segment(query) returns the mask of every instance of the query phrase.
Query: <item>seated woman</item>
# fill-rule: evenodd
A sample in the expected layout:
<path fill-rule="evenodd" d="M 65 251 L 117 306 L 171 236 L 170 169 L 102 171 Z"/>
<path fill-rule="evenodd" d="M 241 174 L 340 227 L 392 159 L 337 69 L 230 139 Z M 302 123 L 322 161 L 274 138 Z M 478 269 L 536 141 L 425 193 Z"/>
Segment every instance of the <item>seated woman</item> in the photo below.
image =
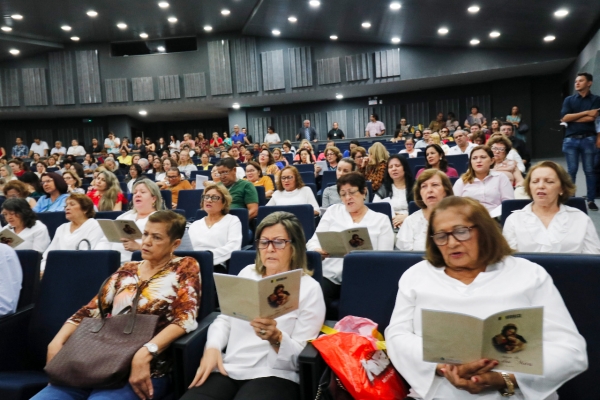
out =
<path fill-rule="evenodd" d="M 312 154 L 310 150 L 303 148 L 301 148 L 298 153 L 298 155 L 297 153 L 298 161 L 294 161 L 294 164 L 314 164 L 314 163 L 311 158 Z"/>
<path fill-rule="evenodd" d="M 490 148 L 486 146 L 476 146 L 471 151 L 468 169 L 455 183 L 453 187 L 454 195 L 464 197 L 470 197 L 481 202 L 494 218 L 502 213 L 500 208 L 502 201 L 507 200 L 514 199 L 514 191 L 512 185 L 505 174 L 493 170 L 494 159 L 493 154 Z"/>
<path fill-rule="evenodd" d="M 415 182 L 413 190 L 415 202 L 420 209 L 407 217 L 398 232 L 396 240 L 396 248 L 402 251 L 424 251 L 427 237 L 427 230 L 430 215 L 435 206 L 444 198 L 453 195 L 453 190 L 451 182 L 445 173 L 435 169 L 429 169 L 419 176 Z"/>
<path fill-rule="evenodd" d="M 260 151 L 258 158 L 258 163 L 260 166 L 263 175 L 273 175 L 278 177 L 280 170 L 276 164 L 272 153 L 268 149 L 264 149 Z"/>
<path fill-rule="evenodd" d="M 338 193 L 337 187 L 335 184 L 324 189 L 322 195 L 322 207 L 327 208 L 334 204 L 338 204 L 343 203 Z M 356 164 L 353 159 L 348 157 L 349 158 L 342 158 L 339 162 L 336 169 L 336 178 L 339 179 L 340 177 L 356 170 Z"/>
<path fill-rule="evenodd" d="M 35 213 L 47 212 L 64 211 L 66 198 L 68 197 L 68 186 L 63 177 L 57 173 L 51 172 L 47 172 L 42 175 L 41 182 L 43 190 L 45 194 L 38 199 L 37 203 L 33 209 Z"/>
<path fill-rule="evenodd" d="M 364 204 L 367 193 L 366 182 L 364 176 L 357 172 L 352 172 L 340 177 L 337 182 L 337 189 L 343 204 L 337 204 L 330 206 L 324 214 L 313 236 L 307 243 L 307 249 L 319 252 L 323 259 L 323 278 L 321 283 L 327 306 L 339 298 L 342 281 L 343 258 L 333 258 L 321 247 L 317 232 L 340 231 L 352 228 L 368 228 L 370 239 L 374 250 L 393 250 L 394 233 L 388 216 L 371 210 Z"/>
<path fill-rule="evenodd" d="M 413 188 L 414 180 L 407 159 L 395 153 L 388 159 L 386 172 L 381 186 L 374 196 L 373 202 L 387 202 L 391 204 L 394 228 L 399 228 L 408 216 L 408 203 L 413 200 Z"/>
<path fill-rule="evenodd" d="M 600 254 L 600 241 L 593 222 L 589 216 L 577 209 L 566 205 L 569 198 L 575 194 L 575 187 L 566 171 L 557 163 L 550 161 L 544 161 L 531 168 L 524 185 L 525 192 L 534 200 L 521 210 L 513 212 L 506 220 L 504 224 L 503 233 L 511 248 L 519 252 L 571 253 Z"/>
<path fill-rule="evenodd" d="M 138 164 L 132 164 L 129 168 L 129 172 L 127 176 L 126 175 L 127 187 L 129 193 L 132 193 L 133 186 L 135 182 L 136 182 L 140 179 L 145 179 L 142 175 L 142 167 Z"/>
<path fill-rule="evenodd" d="M 13 180 L 17 180 L 19 178 L 18 177 L 14 175 L 13 171 L 10 165 L 4 165 L 0 166 L 0 176 L 3 178 L 7 181 Z"/>
<path fill-rule="evenodd" d="M 388 354 L 393 364 L 419 397 L 430 399 L 498 399 L 514 395 L 514 399 L 557 399 L 556 389 L 573 377 L 586 370 L 588 365 L 585 340 L 579 333 L 552 279 L 544 268 L 524 259 L 512 257 L 512 250 L 502 235 L 497 224 L 482 205 L 473 199 L 451 196 L 441 201 L 432 213 L 427 234 L 426 257 L 403 274 L 399 282 L 399 289 L 390 323 L 385 332 Z M 436 364 L 423 361 L 422 309 L 427 309 L 468 314 L 478 318 L 485 318 L 498 312 L 533 306 L 543 306 L 543 376 L 515 373 L 504 373 L 493 371 L 499 361 L 492 359 L 483 359 L 464 364 Z"/>
<path fill-rule="evenodd" d="M 413 138 L 407 138 L 405 142 L 405 149 L 399 151 L 399 154 L 408 154 L 409 159 L 410 158 L 416 158 L 421 151 L 421 149 L 415 149 L 414 147 L 415 143 Z"/>
<path fill-rule="evenodd" d="M 188 231 L 194 251 L 203 251 L 207 250 L 213 252 L 213 265 L 224 264 L 229 260 L 233 251 L 241 250 L 242 242 L 242 233 L 241 222 L 237 216 L 228 214 L 230 209 L 232 199 L 227 189 L 222 185 L 213 184 L 205 188 L 200 205 L 200 208 L 207 212 L 207 216 L 191 224 Z"/>
<path fill-rule="evenodd" d="M 220 182 L 220 176 L 219 174 L 216 166 L 213 166 L 211 170 L 211 180 L 205 181 L 204 180 L 203 185 L 205 188 L 210 185 L 215 184 Z"/>
<path fill-rule="evenodd" d="M 47 249 L 45 250 L 41 264 L 41 272 L 44 272 L 49 251 L 56 250 L 94 250 L 100 241 L 104 238 L 104 234 L 99 224 L 94 218 L 95 214 L 94 205 L 90 198 L 83 194 L 73 193 L 66 199 L 65 215 L 66 219 L 71 222 L 65 223 L 58 227 L 52 241 Z"/>
<path fill-rule="evenodd" d="M 24 241 L 13 249 L 18 250 L 35 250 L 42 253 L 46 250 L 50 243 L 50 237 L 46 225 L 39 221 L 26 200 L 21 198 L 13 198 L 5 200 L 2 206 L 2 215 L 12 231 Z"/>
<path fill-rule="evenodd" d="M 207 153 L 203 153 L 200 158 L 201 162 L 201 164 L 197 165 L 198 170 L 207 171 L 212 169 L 213 165 L 208 161 L 210 161 L 210 157 Z"/>
<path fill-rule="evenodd" d="M 274 191 L 271 199 L 266 206 L 297 205 L 308 204 L 313 206 L 315 215 L 320 215 L 320 209 L 311 187 L 305 186 L 298 169 L 292 166 L 288 166 L 281 171 L 280 180 L 277 184 L 278 191 Z"/>
<path fill-rule="evenodd" d="M 312 145 L 308 140 L 304 139 L 300 142 L 300 144 L 298 150 L 295 155 L 294 159 L 294 163 L 301 161 L 301 158 L 299 157 L 301 149 L 305 149 L 309 151 L 311 156 L 310 158 L 310 162 L 305 162 L 308 163 L 312 163 L 316 162 L 316 157 L 314 154 L 314 149 Z"/>
<path fill-rule="evenodd" d="M 130 154 L 129 156 L 129 151 L 127 148 L 123 147 L 120 150 L 120 154 L 121 154 L 118 158 L 117 156 L 117 160 L 119 163 L 119 168 L 123 169 L 127 169 L 133 162 L 132 156 Z"/>
<path fill-rule="evenodd" d="M 21 198 L 27 201 L 31 208 L 35 207 L 37 201 L 29 196 L 29 191 L 27 185 L 19 180 L 13 180 L 15 181 L 10 181 L 6 183 L 3 189 L 4 196 L 8 199 L 13 198 Z"/>
<path fill-rule="evenodd" d="M 27 187 L 28 192 L 30 197 L 37 199 L 45 194 L 41 184 L 40 179 L 35 173 L 28 171 L 23 174 L 19 179 L 19 181 L 24 182 Z"/>
<path fill-rule="evenodd" d="M 274 148 L 272 151 L 273 158 L 275 162 L 275 166 L 276 165 L 281 169 L 286 166 L 289 165 L 287 158 L 283 156 L 283 151 L 279 148 Z"/>
<path fill-rule="evenodd" d="M 35 165 L 36 171 L 34 172 L 38 177 L 39 179 L 47 170 L 47 164 L 43 161 L 38 161 Z"/>
<path fill-rule="evenodd" d="M 123 210 L 123 205 L 127 203 L 127 199 L 122 193 L 118 179 L 114 174 L 108 171 L 100 171 L 97 175 L 94 181 L 94 188 L 86 194 L 91 198 L 98 211 L 119 211 Z"/>
<path fill-rule="evenodd" d="M 491 150 L 494 156 L 494 170 L 502 173 L 506 175 L 511 183 L 515 188 L 523 186 L 523 177 L 515 161 L 507 159 L 506 156 L 512 149 L 512 145 L 509 139 L 507 139 L 504 135 L 500 134 L 501 135 L 494 135 L 488 140 L 487 145 Z"/>
<path fill-rule="evenodd" d="M 448 145 L 447 145 L 443 142 L 440 134 L 436 132 L 435 132 L 430 135 L 430 139 L 429 143 L 437 145 L 443 150 L 444 154 L 448 154 L 448 152 L 450 149 Z"/>
<path fill-rule="evenodd" d="M 368 157 L 364 157 L 362 160 L 362 164 L 357 163 L 360 172 L 364 174 L 366 180 L 371 181 L 373 191 L 377 191 L 380 187 L 387 168 L 387 161 L 389 158 L 389 153 L 381 143 L 377 142 L 368 149 Z"/>
<path fill-rule="evenodd" d="M 129 382 L 124 387 L 116 389 L 93 388 L 83 389 L 50 385 L 32 398 L 38 400 L 103 398 L 104 399 L 135 399 L 140 398 L 161 400 L 169 393 L 171 357 L 172 352 L 166 351 L 175 340 L 197 328 L 197 317 L 200 299 L 199 265 L 196 260 L 190 257 L 178 257 L 172 255 L 180 244 L 185 228 L 186 222 L 184 217 L 171 211 L 162 211 L 151 216 L 143 232 L 143 241 L 142 261 L 126 263 L 114 274 L 101 291 L 100 303 L 107 313 L 116 315 L 131 307 L 135 293 L 134 288 L 140 291 L 140 298 L 137 309 L 138 314 L 159 315 L 157 329 L 154 337 L 136 352 L 131 362 L 131 370 Z M 100 318 L 97 295 L 86 305 L 69 318 L 48 346 L 47 363 L 57 354 L 84 318 Z"/>
<path fill-rule="evenodd" d="M 77 193 L 84 194 L 85 192 L 81 187 L 82 183 L 80 177 L 75 173 L 71 170 L 66 171 L 62 174 L 63 178 L 67 184 L 68 189 L 67 190 L 68 193 Z"/>
<path fill-rule="evenodd" d="M 274 185 L 273 181 L 270 176 L 263 175 L 262 169 L 258 163 L 253 161 L 248 161 L 246 167 L 246 176 L 247 180 L 251 182 L 256 186 L 261 186 L 265 188 L 265 194 L 266 198 L 271 198 L 274 192 Z"/>
<path fill-rule="evenodd" d="M 184 151 L 180 152 L 180 156 L 178 168 L 181 173 L 185 175 L 185 179 L 190 179 L 191 173 L 193 171 L 197 171 L 198 169 L 193 163 L 190 156 L 189 151 Z"/>
<path fill-rule="evenodd" d="M 256 229 L 256 245 L 257 251 L 256 264 L 247 266 L 237 276 L 255 280 L 292 270 L 301 269 L 303 273 L 301 280 L 298 309 L 275 319 L 258 318 L 249 322 L 223 315 L 218 316 L 209 328 L 206 344 L 199 368 L 189 390 L 181 399 L 186 400 L 232 399 L 291 400 L 300 399 L 298 358 L 308 341 L 317 337 L 325 316 L 325 306 L 321 289 L 307 268 L 306 248 L 302 225 L 293 214 L 282 212 L 269 214 Z"/>
<path fill-rule="evenodd" d="M 425 152 L 426 156 L 425 157 L 425 167 L 420 169 L 416 175 L 417 179 L 426 169 L 436 169 L 440 170 L 445 173 L 449 177 L 454 178 L 458 178 L 458 172 L 453 168 L 448 166 L 448 164 L 445 153 L 439 145 L 435 144 L 431 144 L 426 147 Z"/>

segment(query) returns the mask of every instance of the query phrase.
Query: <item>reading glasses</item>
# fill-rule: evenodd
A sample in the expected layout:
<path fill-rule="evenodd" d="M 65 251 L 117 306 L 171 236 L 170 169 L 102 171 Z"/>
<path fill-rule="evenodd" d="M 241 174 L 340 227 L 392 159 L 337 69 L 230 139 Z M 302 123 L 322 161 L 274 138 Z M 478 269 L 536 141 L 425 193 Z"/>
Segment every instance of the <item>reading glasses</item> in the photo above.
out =
<path fill-rule="evenodd" d="M 278 239 L 272 240 L 259 239 L 255 241 L 257 249 L 266 249 L 268 248 L 270 244 L 272 244 L 274 248 L 280 250 L 285 248 L 287 243 L 291 243 L 293 241 L 289 240 Z"/>
<path fill-rule="evenodd" d="M 452 235 L 457 241 L 462 242 L 469 240 L 471 237 L 471 230 L 477 226 L 475 225 L 469 227 L 458 227 L 454 228 L 451 232 L 438 232 L 431 236 L 433 240 L 436 245 L 441 246 L 447 245 L 450 235 Z"/>

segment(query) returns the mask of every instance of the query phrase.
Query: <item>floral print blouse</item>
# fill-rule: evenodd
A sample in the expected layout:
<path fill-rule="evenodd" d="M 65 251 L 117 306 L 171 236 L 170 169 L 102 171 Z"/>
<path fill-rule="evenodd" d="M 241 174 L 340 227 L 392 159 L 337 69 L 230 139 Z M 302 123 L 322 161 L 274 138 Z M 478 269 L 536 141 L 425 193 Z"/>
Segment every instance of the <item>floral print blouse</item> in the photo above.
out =
<path fill-rule="evenodd" d="M 172 323 L 184 329 L 188 333 L 195 330 L 198 325 L 196 320 L 198 312 L 201 293 L 200 284 L 199 266 L 197 261 L 190 257 L 176 257 L 147 281 L 142 281 L 139 277 L 139 267 L 142 262 L 128 262 L 124 264 L 115 272 L 101 291 L 101 304 L 107 316 L 129 313 L 136 291 L 139 282 L 141 293 L 138 304 L 137 312 L 141 314 L 158 315 L 159 319 L 155 335 Z M 69 318 L 67 322 L 77 325 L 85 318 L 100 318 L 96 295 L 90 302 Z M 169 372 L 171 362 L 167 358 L 169 351 L 164 351 L 152 362 L 151 369 L 152 377 L 159 377 Z"/>

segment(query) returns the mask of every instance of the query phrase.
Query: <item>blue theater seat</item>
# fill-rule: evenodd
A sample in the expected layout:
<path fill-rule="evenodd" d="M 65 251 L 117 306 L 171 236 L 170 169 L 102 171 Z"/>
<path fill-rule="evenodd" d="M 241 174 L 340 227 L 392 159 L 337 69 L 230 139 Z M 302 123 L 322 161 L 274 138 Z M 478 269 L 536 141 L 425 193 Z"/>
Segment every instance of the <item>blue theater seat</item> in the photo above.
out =
<path fill-rule="evenodd" d="M 102 212 L 97 212 L 95 216 L 95 219 L 103 219 L 116 220 L 120 215 L 124 214 L 125 211 L 100 211 Z"/>
<path fill-rule="evenodd" d="M 504 225 L 504 223 L 510 214 L 514 211 L 520 210 L 533 201 L 529 199 L 516 199 L 514 200 L 506 200 L 502 202 L 501 224 Z M 588 215 L 585 198 L 577 197 L 571 197 L 567 202 L 567 206 L 573 207 L 578 209 Z"/>
<path fill-rule="evenodd" d="M 390 203 L 386 202 L 378 202 L 376 203 L 365 203 L 366 206 L 373 211 L 381 213 L 389 217 L 393 227 L 392 212 L 392 208 Z"/>
<path fill-rule="evenodd" d="M 179 192 L 177 205 L 178 209 L 185 210 L 186 219 L 191 220 L 195 219 L 196 211 L 200 209 L 201 197 L 203 193 L 203 189 L 195 190 L 182 190 Z"/>
<path fill-rule="evenodd" d="M 16 252 L 20 262 L 23 274 L 22 287 L 20 292 L 17 310 L 20 310 L 34 303 L 38 295 L 40 280 L 40 267 L 42 254 L 34 250 L 17 250 Z"/>
<path fill-rule="evenodd" d="M 43 213 L 36 213 L 37 217 L 40 221 L 46 225 L 50 238 L 53 239 L 56 231 L 59 226 L 65 223 L 69 222 L 65 216 L 65 212 L 45 212 Z"/>
<path fill-rule="evenodd" d="M 257 219 L 257 227 L 266 216 L 277 211 L 285 211 L 294 214 L 302 224 L 306 240 L 308 241 L 313 235 L 315 230 L 314 208 L 310 205 L 304 204 L 302 205 L 278 206 L 271 206 L 259 207 Z"/>
<path fill-rule="evenodd" d="M 172 208 L 172 194 L 170 190 L 160 190 L 161 196 L 163 199 L 164 204 L 166 209 L 171 210 Z"/>

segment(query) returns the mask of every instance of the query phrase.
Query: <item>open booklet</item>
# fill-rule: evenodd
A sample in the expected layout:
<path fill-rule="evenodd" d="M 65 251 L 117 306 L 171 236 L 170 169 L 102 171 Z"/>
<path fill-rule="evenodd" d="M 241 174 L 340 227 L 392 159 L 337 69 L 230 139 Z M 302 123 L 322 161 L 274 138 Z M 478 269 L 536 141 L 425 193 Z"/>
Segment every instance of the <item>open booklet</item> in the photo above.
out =
<path fill-rule="evenodd" d="M 543 307 L 530 307 L 519 309 L 507 310 L 490 316 L 484 320 L 464 314 L 423 309 L 422 314 L 423 346 L 423 360 L 427 362 L 455 364 L 463 364 L 484 358 L 497 360 L 500 364 L 494 369 L 510 372 L 537 375 L 543 375 Z"/>
<path fill-rule="evenodd" d="M 142 233 L 134 221 L 130 220 L 117 220 L 97 219 L 98 222 L 104 234 L 109 242 L 120 243 L 122 238 L 125 239 L 137 240 L 142 238 Z"/>
<path fill-rule="evenodd" d="M 354 228 L 338 232 L 317 232 L 317 236 L 322 249 L 332 257 L 343 257 L 352 250 L 373 250 L 373 248 L 367 228 Z"/>
<path fill-rule="evenodd" d="M 297 309 L 299 305 L 300 282 L 303 271 L 299 269 L 270 276 L 259 280 L 225 274 L 213 273 L 222 314 L 248 321 L 258 318 L 265 318 L 274 319 Z"/>
<path fill-rule="evenodd" d="M 25 241 L 24 240 L 11 230 L 7 227 L 1 231 L 0 232 L 0 243 L 5 244 L 13 248 L 15 248 Z"/>

